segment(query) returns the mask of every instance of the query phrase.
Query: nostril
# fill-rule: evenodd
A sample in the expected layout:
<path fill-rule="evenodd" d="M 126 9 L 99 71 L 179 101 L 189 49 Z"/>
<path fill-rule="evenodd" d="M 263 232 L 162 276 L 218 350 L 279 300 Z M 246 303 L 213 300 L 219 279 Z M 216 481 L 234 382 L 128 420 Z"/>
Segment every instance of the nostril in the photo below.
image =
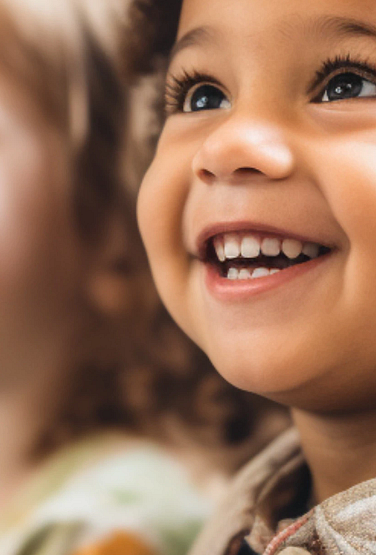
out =
<path fill-rule="evenodd" d="M 207 183 L 211 183 L 215 178 L 215 174 L 206 169 L 201 169 L 199 172 L 199 176 L 201 180 Z"/>
<path fill-rule="evenodd" d="M 219 171 L 218 174 L 211 171 L 207 169 L 200 169 L 198 173 L 199 178 L 205 183 L 212 184 L 215 180 L 220 179 L 229 179 L 229 178 L 235 182 L 240 181 L 252 176 L 262 175 L 262 172 L 260 170 L 250 167 L 240 167 L 231 173 L 230 176 L 226 174 L 222 175 Z"/>
<path fill-rule="evenodd" d="M 229 173 L 213 172 L 205 168 L 201 168 L 198 172 L 198 176 L 202 182 L 207 184 L 211 184 L 217 180 L 230 180 L 235 183 L 241 182 L 249 177 L 255 177 L 253 176 L 263 175 L 263 172 L 255 168 L 249 167 L 240 167 Z"/>

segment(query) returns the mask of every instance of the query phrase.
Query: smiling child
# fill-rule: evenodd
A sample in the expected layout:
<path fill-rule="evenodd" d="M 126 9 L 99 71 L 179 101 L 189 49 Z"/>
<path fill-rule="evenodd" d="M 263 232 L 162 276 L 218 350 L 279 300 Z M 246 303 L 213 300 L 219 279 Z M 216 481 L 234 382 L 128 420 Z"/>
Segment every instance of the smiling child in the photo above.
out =
<path fill-rule="evenodd" d="M 245 470 L 217 516 L 202 537 L 193 553 L 234 554 L 245 538 L 241 553 L 302 553 L 376 553 L 376 430 L 376 331 L 374 278 L 376 271 L 376 8 L 373 1 L 243 0 L 183 0 L 175 45 L 170 50 L 166 86 L 166 119 L 153 163 L 144 179 L 139 197 L 138 219 L 157 286 L 165 304 L 182 329 L 205 351 L 217 369 L 232 384 L 289 406 L 299 435 L 293 430 Z M 289 482 L 288 493 L 280 494 L 283 480 Z M 163 36 L 158 46 L 168 44 Z"/>

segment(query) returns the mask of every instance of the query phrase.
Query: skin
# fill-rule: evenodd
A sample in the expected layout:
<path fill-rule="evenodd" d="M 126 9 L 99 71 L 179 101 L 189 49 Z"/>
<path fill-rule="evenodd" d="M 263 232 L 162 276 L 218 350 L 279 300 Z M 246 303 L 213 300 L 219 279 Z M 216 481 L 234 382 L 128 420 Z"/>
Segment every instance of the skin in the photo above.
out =
<path fill-rule="evenodd" d="M 88 356 L 86 349 L 88 333 L 92 328 L 92 310 L 107 316 L 112 313 L 117 317 L 129 304 L 113 263 L 124 248 L 119 225 L 110 226 L 99 246 L 88 245 L 78 233 L 74 211 L 73 190 L 68 172 L 68 159 L 62 133 L 48 122 L 31 98 L 27 97 L 17 83 L 2 77 L 0 81 L 0 369 L 0 435 L 2 439 L 0 458 L 0 510 L 6 507 L 10 498 L 41 462 L 31 456 L 42 433 L 60 410 L 70 386 L 73 373 Z M 91 341 L 89 354 L 92 358 L 94 347 Z M 95 344 L 101 349 L 100 338 L 95 338 Z"/>
<path fill-rule="evenodd" d="M 376 161 L 376 87 L 371 86 L 370 95 L 332 102 L 319 102 L 332 73 L 311 92 L 310 85 L 325 61 L 341 56 L 376 64 L 376 38 L 369 33 L 344 32 L 334 23 L 322 25 L 322 17 L 343 18 L 376 25 L 376 11 L 373 1 L 237 0 L 235 5 L 224 0 L 184 0 L 177 41 L 198 27 L 207 26 L 210 32 L 185 42 L 170 63 L 168 80 L 194 70 L 214 76 L 229 103 L 223 108 L 186 113 L 179 112 L 168 115 L 154 160 L 142 184 L 138 207 L 139 223 L 159 292 L 170 312 L 187 334 L 204 350 L 222 375 L 235 385 L 291 406 L 313 476 L 316 499 L 320 500 L 374 475 L 376 447 L 375 423 L 376 359 L 376 291 L 373 278 L 376 273 Z M 207 287 L 205 265 L 197 258 L 196 239 L 205 227 L 220 222 L 245 222 L 253 229 L 265 224 L 286 231 L 285 237 L 299 235 L 332 248 L 331 256 L 315 269 L 270 290 L 240 298 L 220 299 Z M 367 83 L 376 83 L 376 78 L 367 74 Z"/>

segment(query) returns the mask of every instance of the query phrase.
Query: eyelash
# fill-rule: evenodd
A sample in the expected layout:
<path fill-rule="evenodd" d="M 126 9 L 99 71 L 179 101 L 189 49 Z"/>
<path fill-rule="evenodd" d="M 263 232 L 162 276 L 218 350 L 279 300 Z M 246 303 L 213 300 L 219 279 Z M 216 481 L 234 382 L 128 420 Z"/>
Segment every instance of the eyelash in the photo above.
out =
<path fill-rule="evenodd" d="M 196 85 L 201 83 L 210 84 L 221 87 L 221 85 L 219 81 L 211 75 L 199 72 L 195 70 L 191 72 L 191 73 L 185 70 L 184 71 L 181 77 L 169 75 L 165 87 L 165 111 L 167 116 L 177 112 L 183 112 L 184 105 L 188 92 Z"/>
<path fill-rule="evenodd" d="M 353 59 L 349 53 L 347 56 L 337 56 L 334 58 L 326 60 L 321 66 L 308 90 L 309 94 L 321 87 L 320 91 L 311 101 L 319 103 L 325 87 L 326 87 L 331 79 L 340 74 L 350 72 L 354 73 L 365 79 L 372 81 L 376 84 L 376 65 L 372 64 L 368 60 Z M 222 88 L 221 84 L 217 79 L 210 75 L 196 71 L 189 72 L 185 70 L 181 77 L 174 76 L 170 74 L 167 79 L 165 89 L 165 112 L 167 116 L 183 111 L 187 93 L 196 85 L 201 84 L 211 84 Z"/>
<path fill-rule="evenodd" d="M 376 66 L 367 60 L 353 59 L 349 53 L 347 56 L 337 56 L 333 59 L 329 59 L 323 63 L 320 69 L 316 72 L 316 76 L 309 89 L 310 94 L 320 86 L 321 86 L 319 93 L 311 100 L 314 102 L 319 102 L 319 97 L 331 79 L 343 73 L 354 73 L 362 78 L 372 81 L 376 84 Z"/>

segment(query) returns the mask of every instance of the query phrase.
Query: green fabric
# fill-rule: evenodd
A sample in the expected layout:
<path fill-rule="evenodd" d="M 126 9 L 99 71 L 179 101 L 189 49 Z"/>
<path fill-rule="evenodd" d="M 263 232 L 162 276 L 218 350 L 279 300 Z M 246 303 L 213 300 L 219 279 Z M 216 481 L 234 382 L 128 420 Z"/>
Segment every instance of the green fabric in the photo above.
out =
<path fill-rule="evenodd" d="M 161 449 L 145 443 L 133 442 L 128 445 L 123 441 L 105 436 L 98 436 L 68 447 L 51 457 L 19 495 L 0 521 L 0 555 L 71 555 L 79 546 L 92 545 L 119 532 L 132 533 L 157 553 L 165 555 L 185 555 L 211 509 L 210 505 L 194 486 L 183 467 Z"/>
<path fill-rule="evenodd" d="M 17 555 L 65 555 L 73 551 L 77 539 L 82 529 L 82 524 L 71 523 L 73 524 L 65 524 L 49 525 L 37 531 L 28 538 L 23 546 L 20 547 Z"/>

